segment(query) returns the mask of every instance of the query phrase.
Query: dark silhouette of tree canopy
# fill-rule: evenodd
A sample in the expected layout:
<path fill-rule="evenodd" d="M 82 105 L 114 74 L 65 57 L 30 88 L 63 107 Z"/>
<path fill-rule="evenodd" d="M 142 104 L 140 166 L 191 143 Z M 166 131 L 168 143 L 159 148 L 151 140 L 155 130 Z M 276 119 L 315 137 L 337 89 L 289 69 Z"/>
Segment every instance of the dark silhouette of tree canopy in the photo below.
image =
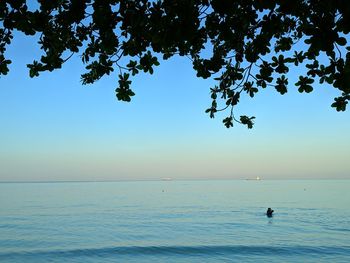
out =
<path fill-rule="evenodd" d="M 350 98 L 350 49 L 346 39 L 350 31 L 350 0 L 175 0 L 150 1 L 144 0 L 40 0 L 29 5 L 25 0 L 0 0 L 0 74 L 7 74 L 11 60 L 5 57 L 6 46 L 10 45 L 15 30 L 38 37 L 43 54 L 40 59 L 28 65 L 30 77 L 38 76 L 41 71 L 52 71 L 60 67 L 75 53 L 79 54 L 88 71 L 80 76 L 83 84 L 90 84 L 116 70 L 119 78 L 116 94 L 118 100 L 129 101 L 135 95 L 131 88 L 130 74 L 134 76 L 142 71 L 152 74 L 155 66 L 159 65 L 158 58 L 168 59 L 176 55 L 186 56 L 191 60 L 198 77 L 205 78 L 213 77 L 218 84 L 210 89 L 212 104 L 206 111 L 212 119 L 217 112 L 225 110 L 229 113 L 223 121 L 226 127 L 231 127 L 236 120 L 252 129 L 254 117 L 243 116 L 237 117 L 234 110 L 240 99 L 245 94 L 252 97 L 261 89 L 273 86 L 280 94 L 285 94 L 289 85 L 288 76 L 289 68 L 297 66 L 301 75 L 295 85 L 301 93 L 313 91 L 313 82 L 328 83 L 339 91 L 339 96 L 335 98 L 332 106 L 338 111 L 344 111 Z"/>

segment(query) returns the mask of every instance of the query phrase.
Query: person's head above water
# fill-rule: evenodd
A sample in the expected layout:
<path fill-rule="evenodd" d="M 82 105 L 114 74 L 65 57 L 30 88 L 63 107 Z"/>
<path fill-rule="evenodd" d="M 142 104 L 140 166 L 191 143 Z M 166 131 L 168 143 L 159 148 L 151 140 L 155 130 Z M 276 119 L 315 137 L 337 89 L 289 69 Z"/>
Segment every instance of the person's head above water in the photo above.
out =
<path fill-rule="evenodd" d="M 274 211 L 275 210 L 273 210 L 270 208 L 268 208 L 266 214 L 268 217 L 271 217 Z"/>

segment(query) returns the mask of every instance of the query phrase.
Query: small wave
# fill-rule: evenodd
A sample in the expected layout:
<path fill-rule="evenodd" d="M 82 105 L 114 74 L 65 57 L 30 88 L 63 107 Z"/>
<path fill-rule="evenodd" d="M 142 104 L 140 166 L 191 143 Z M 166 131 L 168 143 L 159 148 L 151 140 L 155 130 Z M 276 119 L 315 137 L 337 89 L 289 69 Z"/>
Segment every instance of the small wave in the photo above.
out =
<path fill-rule="evenodd" d="M 244 246 L 242 245 L 230 246 L 224 245 L 226 246 L 133 246 L 117 247 L 95 248 L 64 250 L 35 251 L 29 252 L 22 252 L 0 253 L 0 259 L 19 257 L 83 257 L 98 257 L 118 255 L 217 255 L 266 255 L 284 255 L 282 256 L 309 255 L 350 255 L 350 246 L 335 247 L 327 246 L 316 247 L 312 246 Z"/>
<path fill-rule="evenodd" d="M 344 228 L 337 228 L 329 227 L 325 227 L 325 229 L 333 231 L 346 232 L 350 232 L 350 229 Z"/>

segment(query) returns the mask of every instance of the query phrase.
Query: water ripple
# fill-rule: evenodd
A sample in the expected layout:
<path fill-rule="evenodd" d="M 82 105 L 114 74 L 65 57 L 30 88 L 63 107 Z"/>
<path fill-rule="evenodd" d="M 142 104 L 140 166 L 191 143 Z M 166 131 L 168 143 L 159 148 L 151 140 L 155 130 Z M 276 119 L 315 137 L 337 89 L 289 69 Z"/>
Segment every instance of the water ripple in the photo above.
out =
<path fill-rule="evenodd" d="M 282 256 L 309 255 L 350 255 L 350 246 L 324 246 L 320 247 L 312 246 L 245 246 L 241 245 L 231 246 L 226 245 L 222 246 L 134 246 L 116 247 L 94 248 L 63 250 L 34 251 L 30 252 L 22 252 L 0 253 L 0 259 L 13 258 L 21 258 L 32 257 L 36 258 L 47 257 L 78 257 L 82 256 L 97 257 L 113 255 L 194 255 L 240 255 L 244 254 L 255 255 L 284 255 Z"/>

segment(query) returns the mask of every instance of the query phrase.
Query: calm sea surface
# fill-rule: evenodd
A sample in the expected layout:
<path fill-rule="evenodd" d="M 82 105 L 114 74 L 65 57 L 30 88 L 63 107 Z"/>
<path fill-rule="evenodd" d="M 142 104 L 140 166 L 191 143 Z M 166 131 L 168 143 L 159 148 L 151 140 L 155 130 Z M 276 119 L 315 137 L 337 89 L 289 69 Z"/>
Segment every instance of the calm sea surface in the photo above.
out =
<path fill-rule="evenodd" d="M 350 180 L 254 181 L 170 181 L 71 183 L 0 183 L 0 262 L 210 262 L 350 262 Z M 264 214 L 268 206 L 275 210 L 274 218 L 267 218 Z"/>

